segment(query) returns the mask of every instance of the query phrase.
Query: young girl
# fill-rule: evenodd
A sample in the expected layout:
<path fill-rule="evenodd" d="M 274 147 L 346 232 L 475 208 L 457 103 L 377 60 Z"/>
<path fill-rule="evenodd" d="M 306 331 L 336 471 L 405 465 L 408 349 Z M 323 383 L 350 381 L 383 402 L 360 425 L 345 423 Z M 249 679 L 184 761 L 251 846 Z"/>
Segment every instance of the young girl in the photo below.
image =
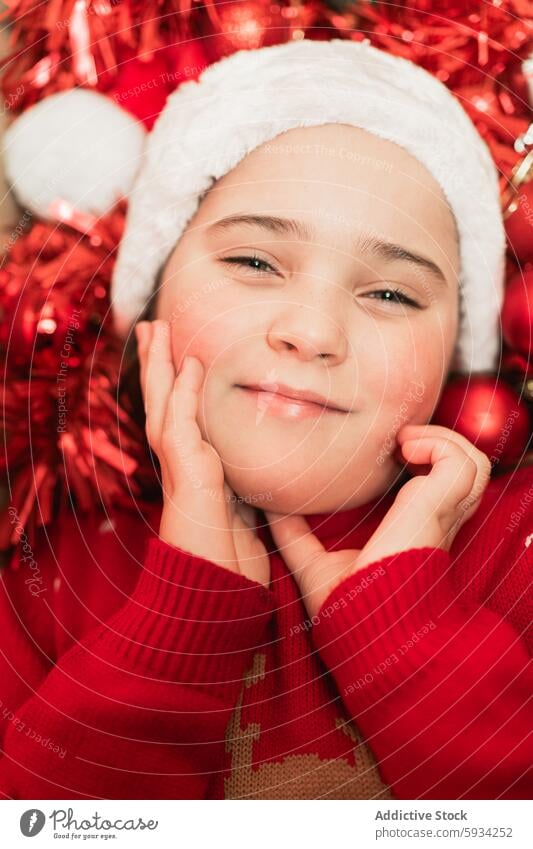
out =
<path fill-rule="evenodd" d="M 532 481 L 528 468 L 490 481 L 490 460 L 458 433 L 428 423 L 450 370 L 474 371 L 494 366 L 504 244 L 495 173 L 486 148 L 450 92 L 421 69 L 362 43 L 331 41 L 294 43 L 235 54 L 176 90 L 156 125 L 134 190 L 113 281 L 113 306 L 117 330 L 125 337 L 136 326 L 147 438 L 161 470 L 162 500 L 103 518 L 65 512 L 29 559 L 38 566 L 41 593 L 30 593 L 21 578 L 28 565 L 2 576 L 2 719 L 4 731 L 0 786 L 5 798 L 265 798 L 408 799 L 529 798 L 532 787 L 530 628 L 531 511 L 509 526 Z"/>

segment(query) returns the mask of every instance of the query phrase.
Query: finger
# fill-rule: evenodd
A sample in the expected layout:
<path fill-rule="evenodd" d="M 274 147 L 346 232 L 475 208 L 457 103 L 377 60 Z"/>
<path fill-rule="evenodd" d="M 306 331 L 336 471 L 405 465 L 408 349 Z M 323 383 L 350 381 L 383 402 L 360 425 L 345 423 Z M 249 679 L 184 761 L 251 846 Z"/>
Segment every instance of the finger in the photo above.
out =
<path fill-rule="evenodd" d="M 230 513 L 237 513 L 244 522 L 248 528 L 256 530 L 258 525 L 257 518 L 257 509 L 245 501 L 239 499 L 231 488 L 225 479 L 223 485 L 226 501 L 230 506 Z"/>
<path fill-rule="evenodd" d="M 427 475 L 431 470 L 431 466 L 428 464 L 414 464 L 407 461 L 402 451 L 402 447 L 400 443 L 397 443 L 392 454 L 393 458 L 397 464 L 404 467 L 410 476 Z"/>
<path fill-rule="evenodd" d="M 235 550 L 241 573 L 251 579 L 268 586 L 270 579 L 270 567 L 267 553 L 263 544 L 256 535 L 253 530 L 248 527 L 240 515 L 236 512 L 233 516 L 233 538 Z"/>
<path fill-rule="evenodd" d="M 466 437 L 453 429 L 442 426 L 430 424 L 422 425 L 415 425 L 409 424 L 402 427 L 396 436 L 400 444 L 408 439 L 426 437 L 439 437 L 451 440 L 468 453 L 473 455 L 476 452 L 481 453 L 477 447 Z"/>
<path fill-rule="evenodd" d="M 243 520 L 244 518 L 240 513 L 237 508 L 237 499 L 232 489 L 229 485 L 225 478 L 223 484 L 224 500 L 228 515 L 233 523 L 236 514 L 240 515 Z"/>
<path fill-rule="evenodd" d="M 170 339 L 170 326 L 167 321 L 157 320 L 152 323 L 151 338 L 146 352 L 145 371 L 145 389 L 144 393 L 146 414 L 146 428 L 150 443 L 155 447 L 159 444 L 166 412 L 175 378 L 175 370 L 172 358 Z"/>
<path fill-rule="evenodd" d="M 135 328 L 135 332 L 137 340 L 137 351 L 139 366 L 139 376 L 141 392 L 144 406 L 145 406 L 145 390 L 146 368 L 146 355 L 152 334 L 152 322 L 144 321 L 138 323 Z"/>
<path fill-rule="evenodd" d="M 463 500 L 471 494 L 478 474 L 478 467 L 473 457 L 452 440 L 439 438 L 423 437 L 415 440 L 406 440 L 402 445 L 402 451 L 408 462 L 413 463 L 430 464 L 432 470 L 424 479 L 417 478 L 417 498 L 426 488 L 428 496 L 439 511 L 446 512 L 457 509 Z"/>
<path fill-rule="evenodd" d="M 233 539 L 238 561 L 240 566 L 250 565 L 249 561 L 257 556 L 255 546 L 258 539 L 253 529 L 249 527 L 237 510 L 232 517 Z"/>
<path fill-rule="evenodd" d="M 327 553 L 323 545 L 311 531 L 307 522 L 302 515 L 285 515 L 264 511 L 270 527 L 273 539 L 286 564 L 300 583 L 303 573 Z"/>
<path fill-rule="evenodd" d="M 236 501 L 235 506 L 236 511 L 248 527 L 255 530 L 257 527 L 257 516 L 256 509 L 250 505 L 240 501 Z"/>
<path fill-rule="evenodd" d="M 241 514 L 237 508 L 232 517 L 233 526 L 243 531 L 248 532 L 252 530 Z"/>
<path fill-rule="evenodd" d="M 419 463 L 417 464 L 407 462 L 402 449 L 403 442 L 419 439 L 425 437 L 439 437 L 452 439 L 461 445 L 460 439 L 454 439 L 461 436 L 450 429 L 445 427 L 429 424 L 407 424 L 402 426 L 396 435 L 396 447 L 394 453 L 394 457 L 399 464 L 405 464 L 409 473 L 414 476 L 423 475 L 428 475 L 431 470 L 431 465 Z"/>
<path fill-rule="evenodd" d="M 457 530 L 458 516 L 458 506 L 462 498 L 469 492 L 474 481 L 477 467 L 470 457 L 453 440 L 426 436 L 418 439 L 405 439 L 402 443 L 402 452 L 408 462 L 429 465 L 430 471 L 427 475 L 414 477 L 402 486 L 395 498 L 393 506 L 364 547 L 358 559 L 358 568 L 397 551 L 416 547 L 442 545 L 449 531 Z"/>
<path fill-rule="evenodd" d="M 471 458 L 476 465 L 476 475 L 470 492 L 466 497 L 468 501 L 466 507 L 479 500 L 490 479 L 492 467 L 489 457 L 463 435 L 451 429 L 442 426 L 432 425 L 416 426 L 408 425 L 402 427 L 400 441 L 409 439 L 415 434 L 429 436 L 440 436 L 445 439 L 449 439 L 456 444 Z"/>
<path fill-rule="evenodd" d="M 175 444 L 182 450 L 185 456 L 201 448 L 202 436 L 197 419 L 199 393 L 203 382 L 204 372 L 203 365 L 196 357 L 186 356 L 175 380 L 163 426 L 163 431 L 171 434 Z"/>

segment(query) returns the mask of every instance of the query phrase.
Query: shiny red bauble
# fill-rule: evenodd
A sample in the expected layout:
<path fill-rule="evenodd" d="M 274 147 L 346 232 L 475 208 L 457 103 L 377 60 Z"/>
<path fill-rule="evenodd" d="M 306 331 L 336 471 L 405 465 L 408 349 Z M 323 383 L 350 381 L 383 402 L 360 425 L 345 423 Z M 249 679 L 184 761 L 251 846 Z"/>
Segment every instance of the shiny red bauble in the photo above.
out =
<path fill-rule="evenodd" d="M 530 435 L 530 422 L 528 410 L 520 401 L 514 390 L 507 384 L 492 376 L 484 375 L 462 376 L 450 380 L 444 390 L 432 420 L 432 424 L 438 424 L 460 433 L 488 456 L 493 464 L 510 462 L 519 458 L 524 451 Z"/>
<path fill-rule="evenodd" d="M 505 220 L 505 228 L 511 253 L 522 263 L 533 259 L 533 179 L 518 187 L 512 206 L 513 210 Z"/>
<path fill-rule="evenodd" d="M 533 348 L 533 268 L 521 274 L 517 274 L 510 280 L 506 287 L 501 317 L 503 338 L 509 347 L 516 350 L 525 356 L 529 356 Z"/>

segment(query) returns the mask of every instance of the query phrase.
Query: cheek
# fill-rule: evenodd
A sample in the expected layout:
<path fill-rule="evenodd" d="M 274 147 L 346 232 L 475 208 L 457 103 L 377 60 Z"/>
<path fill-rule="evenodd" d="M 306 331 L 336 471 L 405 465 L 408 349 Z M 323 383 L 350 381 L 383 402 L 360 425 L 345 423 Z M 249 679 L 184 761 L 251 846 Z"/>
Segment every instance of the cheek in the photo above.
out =
<path fill-rule="evenodd" d="M 221 282 L 216 280 L 208 263 L 196 261 L 191 270 L 185 273 L 183 267 L 188 268 L 193 259 L 198 259 L 196 252 L 187 252 L 185 243 L 180 253 L 176 253 L 172 259 L 160 293 L 158 309 L 158 316 L 170 322 L 174 365 L 178 368 L 186 355 L 197 357 L 208 370 L 228 342 L 224 340 L 224 334 L 228 338 L 226 313 L 228 307 L 225 289 Z"/>
<path fill-rule="evenodd" d="M 172 345 L 174 362 L 177 367 L 186 355 L 195 356 L 200 360 L 207 371 L 224 357 L 224 352 L 231 346 L 232 330 L 227 321 L 222 320 L 216 310 L 207 312 L 205 308 L 190 306 L 175 317 L 171 324 L 172 330 Z"/>
<path fill-rule="evenodd" d="M 378 391 L 385 383 L 396 382 L 401 375 L 424 370 L 429 359 L 435 369 L 437 356 L 444 358 L 444 343 L 439 341 L 444 335 L 444 329 L 435 326 L 435 321 L 428 318 L 418 318 L 411 320 L 406 316 L 394 318 L 378 316 L 361 321 L 352 328 L 351 337 L 352 353 L 362 381 L 374 385 L 377 380 L 380 386 L 374 386 Z M 438 354 L 440 348 L 443 352 Z"/>
<path fill-rule="evenodd" d="M 367 369 L 359 376 L 366 388 L 366 397 L 370 405 L 369 412 L 377 431 L 387 431 L 394 423 L 394 430 L 407 423 L 421 424 L 429 421 L 446 377 L 449 354 L 449 344 L 446 348 L 426 329 L 419 328 L 416 334 L 403 334 L 395 338 L 392 334 L 389 339 L 390 344 L 385 357 L 375 358 L 366 355 Z"/>
<path fill-rule="evenodd" d="M 217 333 L 213 327 L 209 332 L 201 326 L 197 326 L 192 320 L 177 325 L 173 330 L 173 355 L 174 363 L 177 367 L 182 363 L 184 356 L 193 356 L 199 359 L 207 371 L 215 361 L 216 362 L 224 345 L 223 334 Z"/>
<path fill-rule="evenodd" d="M 421 346 L 415 359 L 410 351 L 398 355 L 394 370 L 390 371 L 388 377 L 382 384 L 384 388 L 381 398 L 382 409 L 387 411 L 382 420 L 393 421 L 399 426 L 409 423 L 422 424 L 429 422 L 446 376 L 445 359 L 442 354 L 429 353 L 426 347 Z M 377 416 L 379 422 L 382 416 Z"/>

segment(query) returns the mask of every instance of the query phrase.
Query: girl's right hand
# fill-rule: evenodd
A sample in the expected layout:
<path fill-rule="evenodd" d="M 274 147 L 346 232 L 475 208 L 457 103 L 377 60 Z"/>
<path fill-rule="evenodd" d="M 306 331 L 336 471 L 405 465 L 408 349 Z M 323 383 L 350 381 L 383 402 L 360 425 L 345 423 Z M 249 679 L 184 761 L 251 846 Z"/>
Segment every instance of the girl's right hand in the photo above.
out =
<path fill-rule="evenodd" d="M 157 455 L 161 466 L 163 505 L 159 537 L 171 545 L 213 562 L 268 586 L 270 575 L 269 558 L 264 546 L 249 524 L 251 514 L 240 507 L 225 479 L 222 463 L 214 447 L 204 440 L 197 422 L 198 397 L 204 378 L 204 367 L 196 357 L 185 357 L 178 375 L 173 362 L 169 322 L 162 320 L 140 322 L 136 325 L 141 385 L 146 415 L 146 433 L 149 444 Z"/>

